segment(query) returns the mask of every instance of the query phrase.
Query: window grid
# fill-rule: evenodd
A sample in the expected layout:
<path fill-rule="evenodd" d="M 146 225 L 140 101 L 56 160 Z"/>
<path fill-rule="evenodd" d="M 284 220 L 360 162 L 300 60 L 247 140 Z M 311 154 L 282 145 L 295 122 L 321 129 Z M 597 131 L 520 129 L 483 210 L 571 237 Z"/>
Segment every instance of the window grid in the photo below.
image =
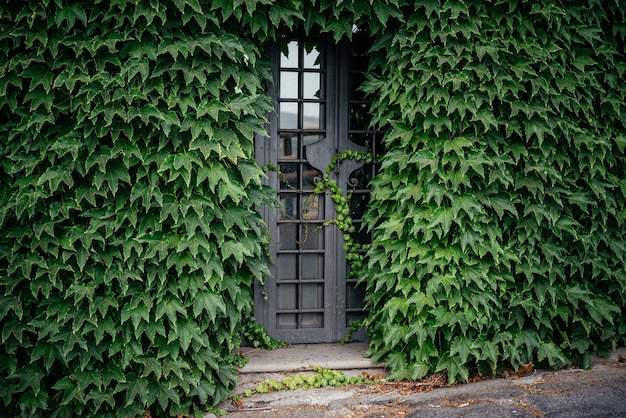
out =
<path fill-rule="evenodd" d="M 279 234 L 277 294 L 276 327 L 280 329 L 324 328 L 324 277 L 325 245 L 322 225 L 324 221 L 324 200 L 312 192 L 316 181 L 322 174 L 307 163 L 305 147 L 322 139 L 326 134 L 325 117 L 325 91 L 326 72 L 324 66 L 324 51 L 321 43 L 306 42 L 302 39 L 282 40 L 279 74 L 279 158 L 281 214 L 278 222 Z"/>

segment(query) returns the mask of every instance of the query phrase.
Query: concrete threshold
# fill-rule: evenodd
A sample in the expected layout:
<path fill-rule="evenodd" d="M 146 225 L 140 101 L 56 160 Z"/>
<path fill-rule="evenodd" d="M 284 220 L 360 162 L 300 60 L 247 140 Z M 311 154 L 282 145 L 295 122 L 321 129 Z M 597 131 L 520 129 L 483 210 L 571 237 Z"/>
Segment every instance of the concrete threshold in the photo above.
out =
<path fill-rule="evenodd" d="M 357 369 L 361 370 L 374 369 L 379 369 L 385 366 L 373 362 L 364 356 L 368 348 L 368 342 L 356 342 L 343 344 L 334 343 L 328 344 L 296 344 L 271 350 L 265 350 L 242 346 L 241 351 L 250 361 L 240 370 L 240 374 L 265 373 L 274 373 L 311 370 L 315 367 L 337 370 L 350 370 Z"/>

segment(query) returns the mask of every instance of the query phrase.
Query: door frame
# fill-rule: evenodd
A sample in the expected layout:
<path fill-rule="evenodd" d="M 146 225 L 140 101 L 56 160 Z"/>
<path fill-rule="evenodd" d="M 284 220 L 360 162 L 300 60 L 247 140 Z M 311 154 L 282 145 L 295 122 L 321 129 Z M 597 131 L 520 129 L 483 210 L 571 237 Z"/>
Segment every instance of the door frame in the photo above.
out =
<path fill-rule="evenodd" d="M 277 297 L 277 265 L 274 259 L 269 259 L 270 277 L 266 277 L 264 285 L 256 283 L 254 287 L 255 305 L 255 318 L 264 325 L 269 335 L 276 339 L 296 343 L 336 342 L 345 338 L 351 328 L 346 325 L 346 282 L 347 262 L 345 256 L 343 234 L 333 223 L 324 227 L 324 301 L 323 328 L 287 329 L 279 329 L 276 325 Z M 279 81 L 280 43 L 285 40 L 314 41 L 324 45 L 326 62 L 325 83 L 326 87 L 325 128 L 325 142 L 327 146 L 331 145 L 330 157 L 343 149 L 361 150 L 364 148 L 351 143 L 348 139 L 349 119 L 349 85 L 350 43 L 346 40 L 336 43 L 329 37 L 297 36 L 282 38 L 268 46 L 267 53 L 272 63 L 273 82 L 269 85 L 269 94 L 274 104 L 279 103 L 278 91 Z M 278 140 L 279 123 L 277 111 L 268 115 L 267 138 L 259 135 L 255 138 L 255 156 L 260 166 L 271 165 L 277 166 L 280 144 Z M 265 206 L 260 211 L 270 234 L 269 253 L 273 257 L 278 253 L 279 242 L 278 231 L 279 217 L 277 208 Z M 336 181 L 346 194 L 349 174 L 363 164 L 347 160 L 336 171 Z M 328 193 L 322 195 L 327 219 L 334 218 L 335 206 Z M 264 184 L 279 189 L 279 172 L 270 170 Z M 354 340 L 367 340 L 367 335 L 363 329 L 354 334 Z M 315 167 L 324 173 L 326 167 Z"/>

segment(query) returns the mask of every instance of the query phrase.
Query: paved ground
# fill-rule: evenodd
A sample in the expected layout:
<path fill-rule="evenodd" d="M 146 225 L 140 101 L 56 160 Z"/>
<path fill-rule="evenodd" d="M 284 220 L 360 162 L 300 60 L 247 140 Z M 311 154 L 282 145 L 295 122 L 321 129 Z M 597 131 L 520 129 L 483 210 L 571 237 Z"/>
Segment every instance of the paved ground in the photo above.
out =
<path fill-rule="evenodd" d="M 465 417 L 472 418 L 511 417 L 556 417 L 560 418 L 615 417 L 626 417 L 626 349 L 619 349 L 609 359 L 596 359 L 591 370 L 572 369 L 559 371 L 532 370 L 522 377 L 489 379 L 450 387 L 445 385 L 445 381 L 435 376 L 420 382 L 382 382 L 378 384 L 332 388 L 281 391 L 244 397 L 238 402 L 226 401 L 219 406 L 229 412 L 226 418 L 313 417 L 373 418 L 384 417 Z M 343 368 L 346 375 L 368 374 L 373 376 L 385 371 L 363 358 L 364 346 L 349 345 L 347 349 L 334 345 L 314 345 L 284 349 L 273 352 L 250 352 L 251 362 L 244 369 L 236 393 L 241 393 L 268 379 L 279 380 L 307 368 L 306 364 L 317 364 L 330 369 L 339 369 L 358 364 L 359 368 Z M 277 368 L 269 365 L 277 360 Z"/>

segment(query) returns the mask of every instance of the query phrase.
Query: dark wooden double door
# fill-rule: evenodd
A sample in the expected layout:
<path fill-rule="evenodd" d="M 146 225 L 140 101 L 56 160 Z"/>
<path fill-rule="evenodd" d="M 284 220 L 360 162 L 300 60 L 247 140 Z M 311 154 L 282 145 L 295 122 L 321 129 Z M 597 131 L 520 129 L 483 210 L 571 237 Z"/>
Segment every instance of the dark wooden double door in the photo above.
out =
<path fill-rule="evenodd" d="M 363 83 L 368 61 L 366 53 L 370 43 L 356 34 L 354 41 L 337 44 L 327 39 L 295 36 L 283 38 L 272 47 L 274 83 L 271 91 L 278 111 L 270 117 L 270 137 L 260 139 L 255 148 L 260 165 L 270 164 L 279 170 L 269 174 L 269 184 L 279 191 L 280 209 L 265 208 L 263 213 L 273 239 L 270 248 L 272 277 L 266 278 L 265 285 L 255 288 L 256 318 L 274 338 L 294 343 L 333 342 L 344 338 L 352 322 L 366 316 L 363 303 L 364 286 L 357 286 L 356 278 L 348 278 L 342 233 L 333 225 L 323 226 L 327 220 L 335 217 L 334 204 L 328 194 L 316 194 L 312 191 L 337 152 L 348 149 L 379 153 L 380 134 L 369 127 L 368 102 L 358 88 Z M 359 242 L 367 242 L 370 236 L 359 228 L 369 197 L 368 185 L 374 173 L 375 163 L 366 164 L 345 160 L 331 174 L 346 195 L 351 191 L 350 212 L 357 231 L 354 235 Z M 363 331 L 354 334 L 354 340 L 366 339 Z"/>

